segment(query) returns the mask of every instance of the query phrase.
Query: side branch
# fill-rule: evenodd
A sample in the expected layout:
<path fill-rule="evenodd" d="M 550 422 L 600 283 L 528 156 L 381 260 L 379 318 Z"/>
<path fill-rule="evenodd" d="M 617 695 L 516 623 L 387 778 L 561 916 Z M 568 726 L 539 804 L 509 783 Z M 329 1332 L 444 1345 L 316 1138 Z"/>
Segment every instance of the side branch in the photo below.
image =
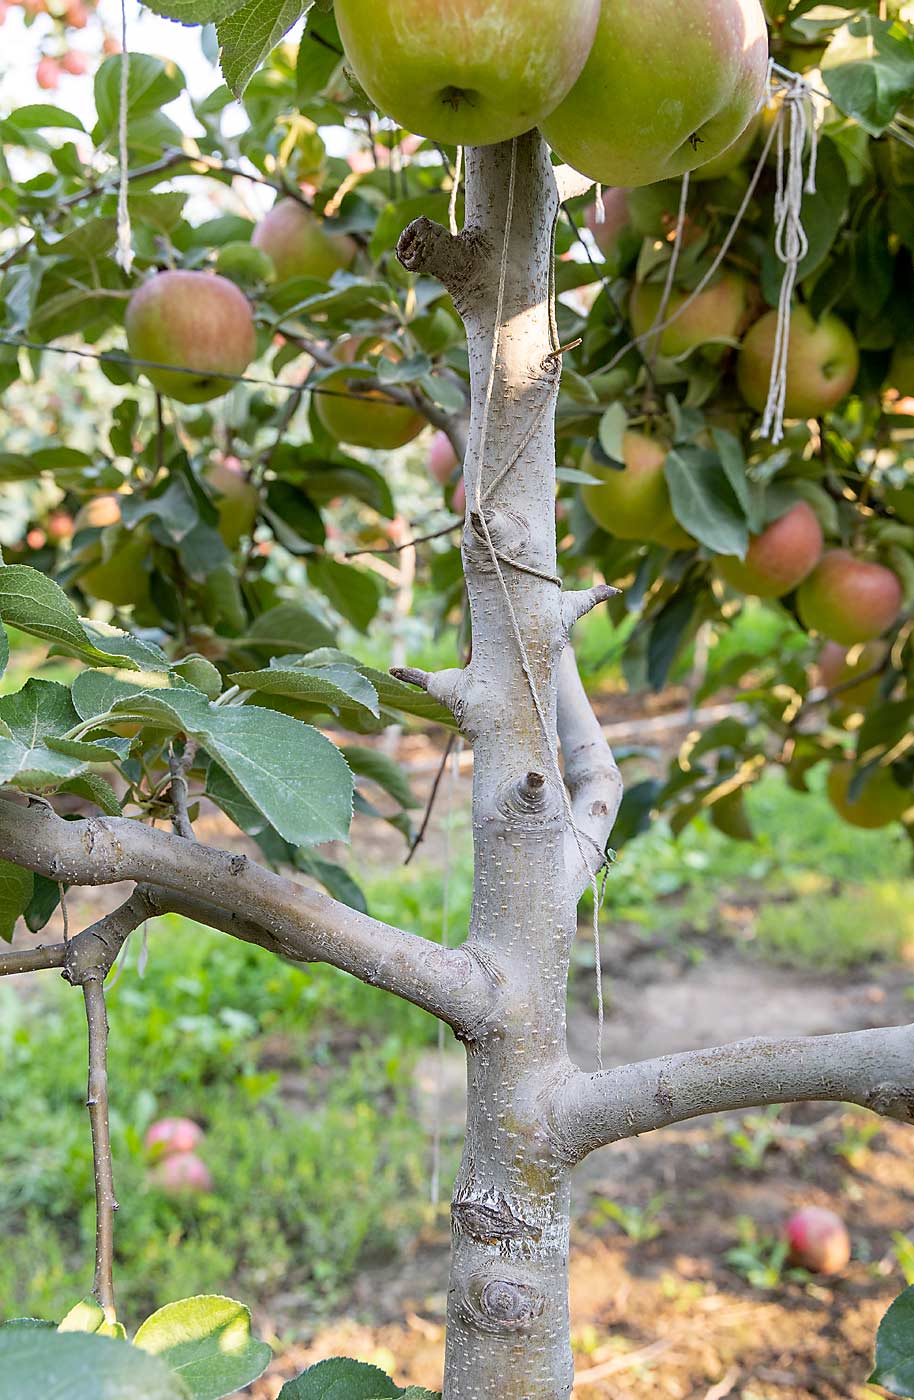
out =
<path fill-rule="evenodd" d="M 582 892 L 603 863 L 603 853 L 617 815 L 623 792 L 622 779 L 611 750 L 581 682 L 573 649 L 570 643 L 564 649 L 559 668 L 558 697 L 558 729 L 563 755 L 565 781 L 571 797 L 572 815 L 578 836 L 569 831 L 566 843 L 566 869 L 575 889 Z M 581 845 L 587 858 L 586 868 L 581 859 Z"/>
<path fill-rule="evenodd" d="M 96 1256 L 94 1293 L 109 1323 L 116 1320 L 113 1278 L 114 1250 L 114 1214 L 117 1209 L 114 1186 L 109 1124 L 107 1059 L 108 1023 L 102 974 L 87 975 L 83 983 L 88 1033 L 88 1059 L 89 1065 L 87 1103 L 92 1137 L 96 1202 Z"/>
<path fill-rule="evenodd" d="M 756 1038 L 631 1064 L 595 1074 L 579 1072 L 555 1092 L 549 1120 L 567 1158 L 576 1162 L 598 1147 L 708 1113 L 744 1109 L 761 1105 L 813 1101 L 849 1102 L 906 1123 L 914 1123 L 914 1024 L 838 1034 L 779 1040 Z"/>
<path fill-rule="evenodd" d="M 472 954 L 461 948 L 450 950 L 355 911 L 317 891 L 270 872 L 242 855 L 211 848 L 121 817 L 66 821 L 47 809 L 0 800 L 0 856 L 33 871 L 69 884 L 92 885 L 136 881 L 157 901 L 162 891 L 164 907 L 193 908 L 198 919 L 299 962 L 324 961 L 412 1002 L 449 1023 L 461 1036 L 473 1036 L 486 1015 L 494 988 Z"/>
<path fill-rule="evenodd" d="M 463 293 L 474 262 L 474 257 L 465 234 L 454 235 L 442 226 L 423 216 L 410 223 L 400 236 L 397 247 L 398 259 L 407 270 L 437 278 L 450 292 L 456 303 Z"/>

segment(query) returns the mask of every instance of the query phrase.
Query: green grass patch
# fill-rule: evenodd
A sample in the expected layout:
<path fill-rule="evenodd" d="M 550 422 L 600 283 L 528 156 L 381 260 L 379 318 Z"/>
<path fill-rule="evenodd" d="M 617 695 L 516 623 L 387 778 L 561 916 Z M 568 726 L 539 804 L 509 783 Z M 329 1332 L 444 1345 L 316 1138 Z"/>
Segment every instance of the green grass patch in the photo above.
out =
<path fill-rule="evenodd" d="M 118 1295 L 125 1320 L 136 1322 L 158 1304 L 203 1290 L 262 1300 L 276 1293 L 300 1292 L 304 1306 L 326 1306 L 362 1258 L 392 1251 L 400 1238 L 415 1229 L 426 1194 L 429 1147 L 415 1126 L 409 1092 L 414 1051 L 435 1034 L 431 1017 L 329 968 L 300 968 L 171 917 L 150 937 L 150 964 L 142 980 L 132 965 L 109 992 L 111 1116 L 117 1190 Z M 94 1227 L 91 1149 L 86 1111 L 85 1024 L 79 993 L 52 979 L 27 998 L 0 983 L 0 1231 L 0 1294 L 3 1316 L 31 1314 L 57 1319 L 91 1287 Z M 187 1115 L 205 1127 L 202 1155 L 214 1178 L 214 1192 L 181 1200 L 167 1197 L 151 1183 L 141 1139 L 155 1116 Z"/>
<path fill-rule="evenodd" d="M 755 927 L 755 941 L 766 953 L 792 965 L 842 971 L 877 958 L 898 958 L 914 946 L 914 880 L 875 882 L 834 895 L 802 895 L 791 902 L 766 904 L 760 908 Z"/>

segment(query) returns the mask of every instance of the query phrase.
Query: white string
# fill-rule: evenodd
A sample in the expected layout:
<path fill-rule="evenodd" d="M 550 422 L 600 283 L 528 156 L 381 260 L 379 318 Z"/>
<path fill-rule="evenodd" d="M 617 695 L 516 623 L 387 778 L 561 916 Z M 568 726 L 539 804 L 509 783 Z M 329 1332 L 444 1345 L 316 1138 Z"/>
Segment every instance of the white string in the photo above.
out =
<path fill-rule="evenodd" d="M 121 0 L 121 36 L 122 48 L 120 78 L 119 127 L 119 185 L 117 211 L 117 238 L 116 261 L 127 275 L 131 272 L 134 259 L 128 201 L 129 180 L 128 159 L 128 108 L 129 56 L 127 42 L 126 0 Z"/>
<path fill-rule="evenodd" d="M 462 749 L 462 739 L 458 737 L 449 762 L 450 769 L 444 791 L 443 854 L 441 942 L 443 949 L 449 948 L 450 884 L 451 862 L 451 834 L 454 794 L 459 776 L 460 756 Z M 430 1190 L 431 1204 L 438 1206 L 440 1198 L 441 1158 L 441 1125 L 444 1079 L 445 1043 L 445 1024 L 439 1017 L 437 1025 L 437 1040 L 436 1073 Z"/>
<path fill-rule="evenodd" d="M 663 332 L 663 324 L 667 314 L 683 242 L 687 206 L 690 184 L 690 172 L 686 171 L 683 175 L 678 213 L 673 244 L 665 282 L 660 302 L 649 333 L 656 333 L 656 338 L 649 346 L 649 358 L 653 361 L 658 353 Z"/>
<path fill-rule="evenodd" d="M 594 219 L 596 224 L 600 225 L 606 223 L 606 211 L 603 199 L 603 187 L 601 183 L 595 184 L 595 200 Z"/>
<path fill-rule="evenodd" d="M 775 252 L 784 269 L 779 295 L 775 340 L 767 400 L 760 432 L 775 445 L 782 441 L 786 402 L 792 307 L 799 266 L 808 251 L 809 245 L 802 218 L 803 195 L 816 193 L 817 127 L 812 95 L 802 75 L 790 75 L 792 80 L 784 92 L 783 105 L 786 110 L 786 166 L 784 122 L 778 123 L 775 208 Z M 804 174 L 804 159 L 807 137 L 811 140 L 808 168 Z"/>
<path fill-rule="evenodd" d="M 463 146 L 457 145 L 454 171 L 449 203 L 449 226 L 451 235 L 457 237 L 459 232 L 457 221 L 457 205 L 460 186 L 463 160 Z"/>
<path fill-rule="evenodd" d="M 511 164 L 507 200 L 505 231 L 502 250 L 489 374 L 484 397 L 478 454 L 478 467 L 474 485 L 475 511 L 505 603 L 507 614 L 535 711 L 562 794 L 570 828 L 584 869 L 589 870 L 589 863 L 574 818 L 570 795 L 562 775 L 557 750 L 534 678 L 523 636 L 489 528 L 483 507 L 482 477 L 502 324 L 510 240 L 513 221 L 516 180 L 517 137 L 512 142 Z M 604 1017 L 597 875 L 596 871 L 590 875 L 594 902 L 594 934 L 598 1012 L 597 1067 L 603 1070 L 602 1049 Z M 516 453 L 511 466 L 518 460 L 520 453 Z M 504 470 L 497 479 L 505 475 Z"/>
<path fill-rule="evenodd" d="M 679 319 L 711 282 L 724 262 L 754 195 L 779 128 L 784 120 L 783 109 L 776 114 L 743 199 L 717 254 L 709 268 L 691 293 L 661 325 L 652 327 L 641 335 L 633 338 L 622 347 L 605 367 L 605 373 L 616 367 L 632 349 L 640 346 L 651 336 L 666 329 Z"/>

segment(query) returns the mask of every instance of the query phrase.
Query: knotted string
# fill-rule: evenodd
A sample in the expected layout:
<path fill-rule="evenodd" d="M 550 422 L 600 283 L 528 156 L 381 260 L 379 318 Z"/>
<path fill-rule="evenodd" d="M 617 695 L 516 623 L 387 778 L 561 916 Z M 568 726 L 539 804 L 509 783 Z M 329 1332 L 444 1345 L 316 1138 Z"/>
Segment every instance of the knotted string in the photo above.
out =
<path fill-rule="evenodd" d="M 126 0 L 121 0 L 121 38 L 122 50 L 121 59 L 118 133 L 119 139 L 119 184 L 117 210 L 117 236 L 116 261 L 126 274 L 131 272 L 134 259 L 128 200 L 129 181 L 128 150 L 129 56 L 127 42 Z"/>

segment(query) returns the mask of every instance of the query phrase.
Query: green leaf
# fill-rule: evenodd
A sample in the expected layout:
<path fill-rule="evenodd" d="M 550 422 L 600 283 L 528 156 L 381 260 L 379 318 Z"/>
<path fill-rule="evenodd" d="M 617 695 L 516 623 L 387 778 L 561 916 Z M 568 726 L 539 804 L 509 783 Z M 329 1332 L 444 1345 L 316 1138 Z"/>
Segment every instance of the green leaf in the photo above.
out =
<path fill-rule="evenodd" d="M 299 1377 L 286 1383 L 277 1400 L 386 1400 L 403 1395 L 401 1389 L 377 1367 L 345 1358 L 331 1358 L 310 1368 Z"/>
<path fill-rule="evenodd" d="M 40 791 L 58 786 L 60 782 L 83 771 L 88 762 L 105 761 L 106 751 L 96 751 L 92 745 L 76 744 L 77 753 L 61 752 L 70 746 L 65 742 L 52 749 L 48 741 L 56 741 L 78 722 L 79 717 L 66 687 L 57 683 L 31 678 L 20 691 L 0 697 L 0 722 L 4 731 L 0 736 L 0 783 L 7 783 L 27 791 Z"/>
<path fill-rule="evenodd" d="M 5 673 L 9 662 L 10 654 L 10 650 L 9 637 L 4 627 L 0 626 L 0 679 Z"/>
<path fill-rule="evenodd" d="M 347 839 L 352 807 L 352 774 L 337 748 L 316 729 L 286 715 L 255 706 L 235 707 L 212 705 L 203 694 L 187 686 L 163 690 L 147 690 L 118 701 L 113 711 L 135 714 L 192 737 L 218 762 L 285 840 L 305 847 L 332 839 Z"/>
<path fill-rule="evenodd" d="M 14 928 L 20 916 L 24 915 L 32 899 L 34 884 L 34 879 L 31 872 L 4 860 L 0 860 L 0 937 L 8 942 L 12 939 Z"/>
<path fill-rule="evenodd" d="M 251 1337 L 249 1310 L 241 1304 L 222 1296 L 208 1295 L 189 1298 L 167 1305 L 150 1316 L 140 1327 L 134 1340 L 136 1346 L 151 1354 L 162 1358 L 184 1382 L 194 1400 L 218 1400 L 248 1385 L 261 1375 L 272 1358 L 271 1347 Z"/>
<path fill-rule="evenodd" d="M 365 632 L 377 611 L 383 591 L 383 585 L 376 575 L 326 557 L 321 557 L 309 561 L 308 568 L 309 581 L 326 596 L 337 612 L 361 631 Z"/>
<path fill-rule="evenodd" d="M 60 886 L 54 881 L 40 875 L 34 875 L 33 894 L 23 916 L 27 926 L 32 933 L 36 933 L 45 927 L 60 902 Z"/>
<path fill-rule="evenodd" d="M 42 1400 L 193 1400 L 186 1386 L 164 1363 L 124 1341 L 76 1332 L 62 1333 L 38 1327 L 0 1329 L 0 1400 L 23 1400 L 27 1396 Z"/>
<path fill-rule="evenodd" d="M 341 751 L 353 772 L 378 784 L 404 809 L 412 809 L 421 805 L 411 789 L 405 770 L 391 758 L 379 750 L 358 746 L 342 746 Z"/>
<path fill-rule="evenodd" d="M 94 1297 L 89 1296 L 77 1303 L 64 1317 L 58 1327 L 58 1332 L 77 1332 L 126 1339 L 126 1332 L 122 1324 L 117 1322 L 109 1323 L 103 1309 Z"/>
<path fill-rule="evenodd" d="M 299 849 L 294 856 L 294 864 L 303 873 L 310 876 L 321 884 L 333 898 L 362 913 L 368 913 L 364 892 L 343 867 L 336 863 L 322 859 L 305 850 Z"/>
<path fill-rule="evenodd" d="M 255 71 L 287 32 L 310 6 L 311 0 L 250 0 L 218 24 L 217 31 L 220 50 L 220 61 L 225 81 L 236 97 L 240 97 Z"/>
<path fill-rule="evenodd" d="M 880 1323 L 876 1341 L 875 1368 L 869 1379 L 870 1383 L 880 1385 L 894 1394 L 905 1397 L 914 1397 L 914 1285 L 906 1289 L 892 1304 Z"/>
<path fill-rule="evenodd" d="M 833 102 L 846 115 L 853 118 L 873 137 L 881 136 L 901 105 L 914 94 L 914 40 L 902 22 L 881 20 L 871 15 L 860 15 L 838 34 L 830 45 L 822 65 L 822 78 Z"/>
<path fill-rule="evenodd" d="M 51 104 L 38 103 L 26 105 L 11 112 L 9 118 L 15 126 L 21 130 L 36 130 L 42 128 L 64 128 L 85 131 L 84 125 L 75 114 Z"/>
<path fill-rule="evenodd" d="M 39 571 L 24 565 L 0 565 L 0 619 L 26 633 L 51 642 L 69 654 L 73 654 L 93 665 L 116 665 L 125 669 L 160 670 L 168 666 L 167 659 L 159 648 L 105 624 L 79 619 L 67 596 L 59 586 Z"/>
<path fill-rule="evenodd" d="M 109 782 L 99 774 L 89 772 L 74 776 L 59 784 L 57 791 L 64 793 L 71 793 L 84 798 L 93 803 L 107 816 L 121 816 L 123 811 L 119 798 Z"/>
<path fill-rule="evenodd" d="M 598 430 L 598 439 L 603 452 L 612 460 L 620 463 L 624 461 L 623 446 L 623 439 L 628 426 L 628 418 L 624 406 L 617 401 L 608 408 L 601 419 Z"/>
<path fill-rule="evenodd" d="M 174 63 L 145 54 L 131 53 L 128 60 L 128 114 L 130 119 L 160 112 L 160 108 L 180 95 L 185 87 L 184 75 Z M 96 107 L 101 134 L 112 133 L 116 128 L 120 111 L 120 87 L 123 56 L 118 54 L 106 57 L 96 73 L 94 86 Z"/>
<path fill-rule="evenodd" d="M 156 13 L 186 26 L 218 23 L 239 8 L 238 0 L 145 0 L 146 8 Z"/>
<path fill-rule="evenodd" d="M 235 645 L 265 650 L 270 656 L 292 652 L 300 654 L 311 652 L 318 648 L 334 646 L 335 638 L 331 630 L 312 612 L 301 604 L 283 603 L 267 611 L 253 622 L 246 636 L 238 639 Z"/>
<path fill-rule="evenodd" d="M 337 662 L 321 664 L 296 656 L 289 665 L 273 665 L 267 669 L 251 672 L 235 672 L 229 676 L 229 681 L 244 690 L 286 696 L 335 711 L 354 708 L 366 711 L 376 718 L 379 714 L 378 696 L 372 684 L 350 664 Z"/>
<path fill-rule="evenodd" d="M 412 715 L 427 721 L 439 723 L 453 729 L 455 725 L 454 717 L 449 710 L 425 692 L 407 684 L 394 677 L 356 662 L 361 673 L 370 680 L 376 691 L 382 708 Z"/>
<path fill-rule="evenodd" d="M 691 535 L 716 553 L 744 557 L 748 546 L 748 525 L 745 514 L 735 493 L 724 465 L 716 454 L 695 447 L 679 446 L 671 449 L 664 465 L 674 513 L 677 520 Z"/>

